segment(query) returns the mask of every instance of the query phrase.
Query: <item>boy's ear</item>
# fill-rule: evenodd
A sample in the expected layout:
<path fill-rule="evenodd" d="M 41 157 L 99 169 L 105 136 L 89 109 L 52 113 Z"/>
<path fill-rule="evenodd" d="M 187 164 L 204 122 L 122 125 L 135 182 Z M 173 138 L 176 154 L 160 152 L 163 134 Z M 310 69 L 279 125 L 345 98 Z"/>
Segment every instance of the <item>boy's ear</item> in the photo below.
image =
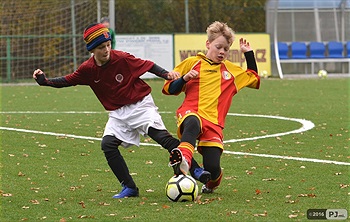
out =
<path fill-rule="evenodd" d="M 209 40 L 206 40 L 206 48 L 209 49 L 209 44 L 210 44 Z"/>

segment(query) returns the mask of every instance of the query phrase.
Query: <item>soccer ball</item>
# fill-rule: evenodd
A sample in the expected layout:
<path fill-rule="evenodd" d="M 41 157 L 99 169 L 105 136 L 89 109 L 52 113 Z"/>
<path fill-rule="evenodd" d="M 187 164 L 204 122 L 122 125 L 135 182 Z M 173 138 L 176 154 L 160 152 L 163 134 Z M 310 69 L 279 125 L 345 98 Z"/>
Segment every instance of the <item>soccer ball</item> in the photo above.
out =
<path fill-rule="evenodd" d="M 327 72 L 326 70 L 319 70 L 318 75 L 320 78 L 326 78 L 328 73 Z"/>
<path fill-rule="evenodd" d="M 260 74 L 261 77 L 268 78 L 268 72 L 265 70 L 263 70 Z"/>
<path fill-rule="evenodd" d="M 182 175 L 183 174 L 176 176 L 176 175 L 170 178 L 166 185 L 166 195 L 168 199 L 174 202 L 180 202 L 193 201 L 197 198 L 198 192 L 198 186 L 194 178 L 188 175 Z"/>

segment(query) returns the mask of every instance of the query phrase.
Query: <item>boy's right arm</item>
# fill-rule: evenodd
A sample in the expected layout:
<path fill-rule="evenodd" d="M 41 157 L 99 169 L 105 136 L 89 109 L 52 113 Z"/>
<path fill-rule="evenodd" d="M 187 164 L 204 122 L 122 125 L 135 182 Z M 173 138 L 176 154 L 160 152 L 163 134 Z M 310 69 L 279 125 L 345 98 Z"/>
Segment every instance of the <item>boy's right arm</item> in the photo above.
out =
<path fill-rule="evenodd" d="M 186 74 L 182 76 L 182 77 L 175 80 L 171 81 L 164 87 L 163 88 L 163 93 L 169 95 L 176 95 L 180 94 L 185 84 L 192 79 L 199 77 L 198 76 L 198 72 L 195 70 L 191 70 Z"/>
<path fill-rule="evenodd" d="M 38 69 L 33 72 L 33 77 L 40 86 L 49 86 L 57 88 L 67 87 L 72 85 L 68 83 L 65 77 L 61 77 L 51 78 L 50 79 L 46 78 L 45 74 L 42 70 Z"/>

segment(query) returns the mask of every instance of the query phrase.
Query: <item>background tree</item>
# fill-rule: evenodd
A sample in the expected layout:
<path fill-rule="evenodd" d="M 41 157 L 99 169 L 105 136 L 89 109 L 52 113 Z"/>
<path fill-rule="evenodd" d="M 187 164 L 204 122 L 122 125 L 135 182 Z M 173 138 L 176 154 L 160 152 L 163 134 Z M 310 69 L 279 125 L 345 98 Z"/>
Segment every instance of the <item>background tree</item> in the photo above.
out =
<path fill-rule="evenodd" d="M 21 0 L 16 1 L 0 0 L 0 74 L 2 78 L 12 79 L 27 78 L 31 75 L 27 70 L 33 70 L 39 67 L 45 67 L 58 76 L 70 72 L 72 68 L 86 59 L 89 55 L 82 40 L 82 34 L 86 26 L 99 21 L 97 6 L 98 0 Z M 117 34 L 123 34 L 182 33 L 186 32 L 185 11 L 185 0 L 115 0 L 115 30 Z M 189 33 L 204 33 L 208 25 L 216 20 L 226 22 L 237 32 L 265 32 L 265 12 L 264 7 L 266 0 L 188 0 L 189 28 Z M 109 0 L 99 0 L 101 4 L 101 16 L 108 16 L 109 10 Z"/>
<path fill-rule="evenodd" d="M 132 0 L 126 1 L 120 0 L 116 0 L 116 28 L 119 33 L 174 33 L 185 32 L 185 1 L 181 0 Z M 265 28 L 265 14 L 264 7 L 266 0 L 229 0 L 225 1 L 211 0 L 188 0 L 189 14 L 189 31 L 193 33 L 201 33 L 205 32 L 207 26 L 214 21 L 219 20 L 227 23 L 237 31 L 242 32 L 264 32 Z"/>

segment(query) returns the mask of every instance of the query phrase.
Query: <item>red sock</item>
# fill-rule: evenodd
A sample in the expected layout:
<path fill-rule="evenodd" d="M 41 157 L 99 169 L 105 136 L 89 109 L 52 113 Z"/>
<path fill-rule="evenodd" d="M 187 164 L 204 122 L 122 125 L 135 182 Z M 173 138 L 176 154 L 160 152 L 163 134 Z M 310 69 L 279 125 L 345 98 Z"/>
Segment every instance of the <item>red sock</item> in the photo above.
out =
<path fill-rule="evenodd" d="M 191 166 L 191 162 L 194 150 L 194 147 L 189 143 L 185 142 L 181 142 L 179 146 L 178 147 L 182 153 L 182 154 L 186 159 L 189 165 L 189 167 Z"/>
<path fill-rule="evenodd" d="M 214 180 L 211 180 L 207 182 L 206 187 L 210 189 L 215 189 L 220 185 L 223 174 L 222 171 L 221 172 L 218 178 Z"/>

